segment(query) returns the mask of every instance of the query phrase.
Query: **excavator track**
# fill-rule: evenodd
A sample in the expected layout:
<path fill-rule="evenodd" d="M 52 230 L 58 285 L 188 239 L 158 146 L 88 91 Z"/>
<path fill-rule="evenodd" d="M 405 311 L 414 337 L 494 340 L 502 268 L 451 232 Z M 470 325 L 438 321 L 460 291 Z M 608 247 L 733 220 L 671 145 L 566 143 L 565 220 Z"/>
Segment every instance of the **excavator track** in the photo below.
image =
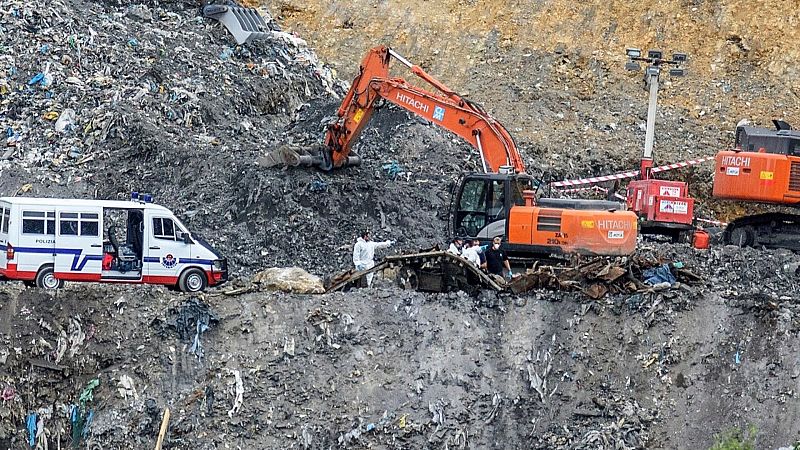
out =
<path fill-rule="evenodd" d="M 399 286 L 409 290 L 416 290 L 428 292 L 444 292 L 460 290 L 471 292 L 477 289 L 484 288 L 502 292 L 506 287 L 504 282 L 500 282 L 460 256 L 443 251 L 429 251 L 411 254 L 388 256 L 370 269 L 362 271 L 350 271 L 335 277 L 327 288 L 326 292 L 346 290 L 360 285 L 362 279 L 368 274 L 390 269 L 397 269 L 397 282 Z"/>
<path fill-rule="evenodd" d="M 724 243 L 745 247 L 763 247 L 771 249 L 784 248 L 800 252 L 800 215 L 780 213 L 766 213 L 739 218 L 728 224 L 723 236 Z"/>

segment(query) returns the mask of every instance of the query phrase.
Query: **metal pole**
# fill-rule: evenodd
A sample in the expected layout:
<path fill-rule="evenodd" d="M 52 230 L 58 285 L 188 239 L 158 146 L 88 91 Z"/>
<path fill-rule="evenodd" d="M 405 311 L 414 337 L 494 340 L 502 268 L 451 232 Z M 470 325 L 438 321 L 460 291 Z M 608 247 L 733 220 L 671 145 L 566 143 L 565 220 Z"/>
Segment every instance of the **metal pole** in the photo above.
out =
<path fill-rule="evenodd" d="M 409 68 L 410 68 L 414 65 L 413 64 L 401 55 L 389 48 L 388 52 L 391 56 L 395 58 L 404 65 Z"/>
<path fill-rule="evenodd" d="M 641 177 L 645 179 L 649 178 L 649 168 L 652 167 L 652 153 L 654 142 L 654 133 L 657 103 L 657 97 L 659 86 L 659 75 L 648 75 L 650 84 L 648 112 L 647 117 L 645 145 L 641 165 Z"/>
<path fill-rule="evenodd" d="M 476 135 L 476 139 L 477 145 L 481 159 L 482 164 L 484 172 L 484 173 L 488 173 L 486 162 L 484 155 L 484 154 L 481 141 L 481 135 L 479 131 L 474 135 Z"/>

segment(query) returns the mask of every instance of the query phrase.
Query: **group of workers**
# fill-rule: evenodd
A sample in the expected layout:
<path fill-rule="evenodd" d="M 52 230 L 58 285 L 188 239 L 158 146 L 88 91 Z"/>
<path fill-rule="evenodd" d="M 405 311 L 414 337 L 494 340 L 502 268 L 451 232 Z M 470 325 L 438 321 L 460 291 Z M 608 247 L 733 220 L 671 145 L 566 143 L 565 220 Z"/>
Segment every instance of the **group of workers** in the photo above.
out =
<path fill-rule="evenodd" d="M 477 266 L 492 274 L 502 277 L 512 278 L 512 273 L 508 256 L 506 252 L 502 247 L 502 238 L 498 236 L 493 238 L 492 246 L 482 245 L 478 239 L 470 240 L 465 240 L 460 237 L 455 237 L 452 241 L 447 251 L 450 253 L 461 256 Z"/>
<path fill-rule="evenodd" d="M 453 238 L 447 252 L 460 256 L 488 272 L 501 277 L 505 276 L 510 279 L 512 275 L 510 264 L 506 251 L 501 246 L 502 238 L 498 236 L 494 238 L 491 246 L 481 245 L 480 240 L 465 240 L 460 237 Z M 365 271 L 375 266 L 374 256 L 376 250 L 387 248 L 395 244 L 394 240 L 389 240 L 378 242 L 372 241 L 368 231 L 364 231 L 355 243 L 353 250 L 353 263 L 357 271 Z M 367 286 L 371 287 L 374 276 L 374 272 L 366 275 Z"/>

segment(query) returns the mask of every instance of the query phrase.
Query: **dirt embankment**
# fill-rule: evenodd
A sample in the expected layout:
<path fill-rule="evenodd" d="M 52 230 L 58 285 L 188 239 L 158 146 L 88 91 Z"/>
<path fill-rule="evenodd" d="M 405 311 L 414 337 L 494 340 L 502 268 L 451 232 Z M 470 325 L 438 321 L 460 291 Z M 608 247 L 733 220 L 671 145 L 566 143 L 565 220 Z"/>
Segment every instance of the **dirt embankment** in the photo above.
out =
<path fill-rule="evenodd" d="M 365 51 L 376 44 L 388 44 L 452 87 L 484 105 L 513 132 L 535 168 L 553 172 L 556 178 L 570 173 L 597 174 L 634 167 L 643 147 L 646 100 L 640 76 L 624 72 L 625 47 L 658 48 L 667 52 L 682 51 L 689 54 L 688 76 L 668 82 L 661 92 L 655 154 L 657 162 L 672 162 L 710 154 L 732 144 L 734 125 L 743 117 L 768 126 L 772 117 L 796 122 L 800 112 L 798 72 L 800 53 L 795 45 L 800 14 L 777 1 L 756 2 L 738 1 L 721 2 L 668 0 L 659 2 L 553 1 L 356 1 L 332 4 L 319 1 L 263 0 L 287 28 L 308 38 L 318 53 L 346 79 L 352 78 Z M 711 171 L 706 167 L 673 175 L 693 181 L 693 193 L 701 199 L 709 195 Z M 398 66 L 396 73 L 410 76 Z"/>
<path fill-rule="evenodd" d="M 649 251 L 682 260 L 706 281 L 669 290 L 590 301 L 578 293 L 541 291 L 519 298 L 485 293 L 473 299 L 462 293 L 432 295 L 402 291 L 379 279 L 377 288 L 316 296 L 256 293 L 230 297 L 215 293 L 204 297 L 210 312 L 183 295 L 171 295 L 160 289 L 74 285 L 55 295 L 8 285 L 0 289 L 1 337 L 0 389 L 6 398 L 0 420 L 0 444 L 26 440 L 23 424 L 31 411 L 43 418 L 51 449 L 60 435 L 64 446 L 72 429 L 67 412 L 91 379 L 101 380 L 86 408 L 94 411 L 94 420 L 85 438 L 89 448 L 146 448 L 154 442 L 163 407 L 172 408 L 168 448 L 393 448 L 673 449 L 710 447 L 716 434 L 735 426 L 758 428 L 757 448 L 773 449 L 794 441 L 800 432 L 796 406 L 800 368 L 794 355 L 800 350 L 797 281 L 792 271 L 800 262 L 797 256 L 781 252 L 699 251 L 661 247 Z M 209 313 L 209 329 L 198 336 L 197 321 Z M 763 267 L 747 269 L 749 259 L 758 254 L 764 259 Z"/>

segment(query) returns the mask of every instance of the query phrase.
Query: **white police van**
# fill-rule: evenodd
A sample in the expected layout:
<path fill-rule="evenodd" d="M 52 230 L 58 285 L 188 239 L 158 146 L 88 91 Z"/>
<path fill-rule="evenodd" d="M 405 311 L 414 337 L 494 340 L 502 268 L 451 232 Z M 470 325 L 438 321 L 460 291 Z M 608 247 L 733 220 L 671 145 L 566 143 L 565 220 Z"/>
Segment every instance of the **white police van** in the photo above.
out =
<path fill-rule="evenodd" d="M 224 283 L 228 279 L 227 262 L 210 245 L 190 232 L 167 208 L 153 203 L 151 196 L 132 193 L 131 201 L 80 200 L 74 199 L 0 197 L 0 277 L 11 280 L 23 280 L 27 285 L 53 289 L 63 286 L 64 281 L 81 281 L 160 284 L 175 287 L 185 292 L 199 292 L 207 287 Z"/>

